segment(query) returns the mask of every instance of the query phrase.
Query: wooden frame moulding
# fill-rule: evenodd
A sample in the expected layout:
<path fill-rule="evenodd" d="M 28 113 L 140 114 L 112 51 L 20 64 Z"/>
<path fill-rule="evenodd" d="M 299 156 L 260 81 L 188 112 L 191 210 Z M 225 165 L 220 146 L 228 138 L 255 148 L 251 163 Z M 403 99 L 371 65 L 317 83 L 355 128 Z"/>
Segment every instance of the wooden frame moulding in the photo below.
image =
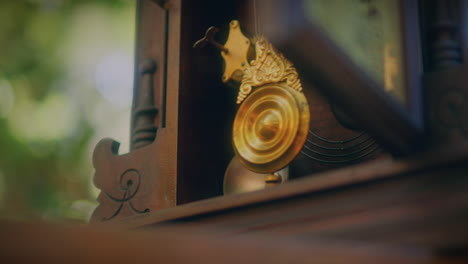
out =
<path fill-rule="evenodd" d="M 101 190 L 98 199 L 99 204 L 91 218 L 91 222 L 98 222 L 127 217 L 131 215 L 147 213 L 162 208 L 172 207 L 176 205 L 177 159 L 168 158 L 177 156 L 178 120 L 178 89 L 167 89 L 167 87 L 179 87 L 179 81 L 180 11 L 180 0 L 171 1 L 170 11 L 157 3 L 149 0 L 137 0 L 137 26 L 134 83 L 134 95 L 131 132 L 131 151 L 123 155 L 118 155 L 119 143 L 111 139 L 107 138 L 100 141 L 95 148 L 93 156 L 93 164 L 96 170 L 94 178 L 95 186 Z M 174 34 L 167 34 L 169 26 Z"/>

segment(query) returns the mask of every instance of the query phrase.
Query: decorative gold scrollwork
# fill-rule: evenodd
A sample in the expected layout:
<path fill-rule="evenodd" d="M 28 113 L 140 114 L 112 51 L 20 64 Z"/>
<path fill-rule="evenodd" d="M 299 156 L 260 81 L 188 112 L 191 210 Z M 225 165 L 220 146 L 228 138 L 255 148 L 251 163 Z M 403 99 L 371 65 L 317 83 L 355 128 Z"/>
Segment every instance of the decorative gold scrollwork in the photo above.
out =
<path fill-rule="evenodd" d="M 251 62 L 250 67 L 244 68 L 244 74 L 237 99 L 237 104 L 242 103 L 245 98 L 252 92 L 253 87 L 257 87 L 269 83 L 277 83 L 285 81 L 288 86 L 297 91 L 302 91 L 302 86 L 297 72 L 293 64 L 286 59 L 283 55 L 275 50 L 270 43 L 263 38 L 258 38 L 255 43 L 256 55 L 256 59 Z"/>

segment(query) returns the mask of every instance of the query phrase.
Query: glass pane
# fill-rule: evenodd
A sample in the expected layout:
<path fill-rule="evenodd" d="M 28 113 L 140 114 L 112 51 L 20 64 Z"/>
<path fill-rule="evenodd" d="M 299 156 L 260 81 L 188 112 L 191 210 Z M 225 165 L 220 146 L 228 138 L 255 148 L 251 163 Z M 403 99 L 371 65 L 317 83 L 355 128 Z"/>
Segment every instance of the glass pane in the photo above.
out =
<path fill-rule="evenodd" d="M 339 1 L 321 0 L 305 0 L 305 11 L 308 18 L 318 24 L 350 57 L 353 61 L 384 87 L 385 91 L 399 99 L 402 103 L 406 103 L 405 71 L 403 61 L 402 21 L 401 2 L 393 0 L 343 0 Z"/>

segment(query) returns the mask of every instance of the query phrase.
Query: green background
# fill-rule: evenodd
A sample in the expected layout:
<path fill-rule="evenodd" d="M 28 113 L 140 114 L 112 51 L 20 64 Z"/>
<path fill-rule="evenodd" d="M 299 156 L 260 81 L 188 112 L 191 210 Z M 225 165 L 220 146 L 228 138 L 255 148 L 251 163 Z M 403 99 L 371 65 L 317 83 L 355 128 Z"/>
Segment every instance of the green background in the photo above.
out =
<path fill-rule="evenodd" d="M 135 13 L 135 0 L 18 0 L 12 1 L 0 0 L 0 217 L 18 220 L 43 219 L 48 220 L 87 221 L 96 205 L 96 197 L 99 191 L 91 184 L 94 171 L 91 161 L 92 149 L 102 137 L 112 137 L 122 143 L 121 151 L 125 152 L 128 147 L 129 116 L 131 104 Z"/>

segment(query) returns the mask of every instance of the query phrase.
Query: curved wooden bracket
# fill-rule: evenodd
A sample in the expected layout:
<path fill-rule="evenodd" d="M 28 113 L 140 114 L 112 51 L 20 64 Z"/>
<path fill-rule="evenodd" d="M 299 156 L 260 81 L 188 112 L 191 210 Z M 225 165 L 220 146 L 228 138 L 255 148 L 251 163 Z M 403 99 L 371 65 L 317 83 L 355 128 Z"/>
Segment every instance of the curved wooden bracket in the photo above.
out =
<path fill-rule="evenodd" d="M 105 221 L 117 218 L 121 218 L 133 215 L 143 214 L 158 209 L 175 206 L 175 192 L 168 192 L 163 190 L 175 190 L 175 180 L 171 181 L 175 177 L 160 177 L 169 174 L 169 168 L 160 168 L 155 165 L 159 160 L 164 158 L 158 150 L 163 148 L 158 141 L 147 147 L 139 149 L 123 155 L 118 155 L 119 143 L 109 138 L 105 138 L 98 143 L 94 151 L 93 158 L 93 162 L 96 172 L 94 178 L 94 185 L 102 191 L 97 199 L 100 204 L 93 213 L 91 220 L 93 222 Z"/>

